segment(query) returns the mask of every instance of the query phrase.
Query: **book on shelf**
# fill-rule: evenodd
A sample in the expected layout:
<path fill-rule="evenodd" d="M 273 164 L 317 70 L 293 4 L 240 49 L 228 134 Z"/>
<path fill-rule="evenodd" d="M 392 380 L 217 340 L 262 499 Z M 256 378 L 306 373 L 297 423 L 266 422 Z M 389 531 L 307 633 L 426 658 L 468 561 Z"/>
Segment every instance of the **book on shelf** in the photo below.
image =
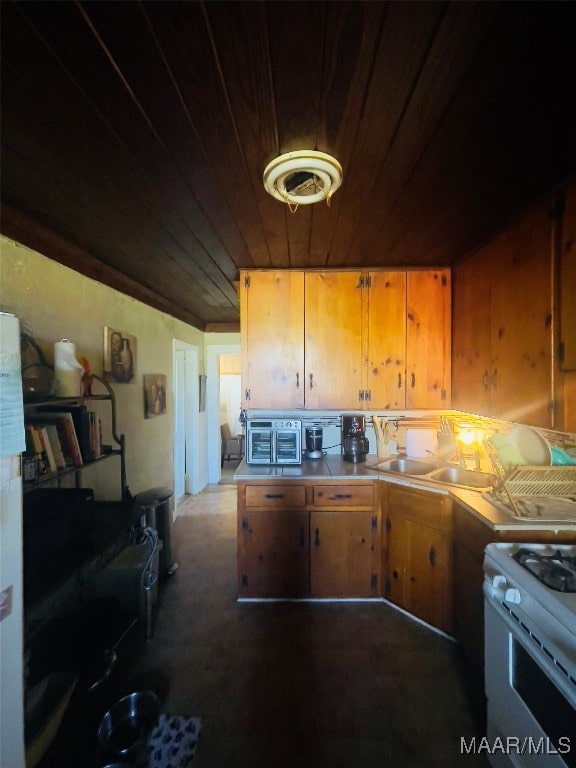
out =
<path fill-rule="evenodd" d="M 72 419 L 76 436 L 83 463 L 89 462 L 94 459 L 93 450 L 90 441 L 90 419 L 88 410 L 85 405 L 51 405 L 49 406 L 42 406 L 39 410 L 42 414 L 47 413 L 61 413 L 70 414 Z"/>
<path fill-rule="evenodd" d="M 55 425 L 60 444 L 60 446 L 66 466 L 81 466 L 84 464 L 72 416 L 69 412 L 43 412 L 27 416 L 28 421 L 33 424 L 48 423 Z"/>
<path fill-rule="evenodd" d="M 57 471 L 53 454 L 47 450 L 48 437 L 47 433 L 43 434 L 43 429 L 29 423 L 25 428 L 26 448 L 26 452 L 34 455 L 40 475 L 53 474 Z"/>

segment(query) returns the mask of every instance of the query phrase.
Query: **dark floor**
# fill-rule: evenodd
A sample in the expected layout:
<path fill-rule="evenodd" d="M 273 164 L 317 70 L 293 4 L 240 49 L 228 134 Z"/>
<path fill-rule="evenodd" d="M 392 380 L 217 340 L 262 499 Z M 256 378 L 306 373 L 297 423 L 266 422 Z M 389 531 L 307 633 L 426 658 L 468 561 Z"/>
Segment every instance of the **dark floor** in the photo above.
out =
<path fill-rule="evenodd" d="M 195 760 L 196 768 L 307 766 L 361 768 L 395 766 L 411 768 L 465 766 L 485 768 L 485 759 L 461 752 L 461 737 L 468 742 L 477 730 L 465 692 L 455 645 L 383 603 L 238 603 L 236 597 L 236 489 L 232 486 L 213 486 L 182 504 L 173 532 L 173 547 L 181 568 L 162 589 L 155 634 L 136 664 L 138 676 L 161 689 L 165 713 L 203 716 L 205 720 Z"/>
<path fill-rule="evenodd" d="M 473 718 L 455 644 L 382 602 L 238 603 L 236 585 L 236 488 L 232 484 L 213 485 L 180 505 L 172 536 L 172 551 L 180 565 L 178 572 L 161 585 L 154 635 L 148 644 L 135 633 L 119 649 L 120 664 L 111 678 L 94 694 L 76 693 L 55 743 L 39 768 L 73 767 L 98 768 L 106 763 L 97 747 L 96 726 L 111 702 L 132 690 L 153 689 L 160 697 L 164 714 L 204 717 L 194 768 L 440 768 L 487 768 L 485 757 L 466 753 L 462 745 L 481 733 L 481 723 Z"/>

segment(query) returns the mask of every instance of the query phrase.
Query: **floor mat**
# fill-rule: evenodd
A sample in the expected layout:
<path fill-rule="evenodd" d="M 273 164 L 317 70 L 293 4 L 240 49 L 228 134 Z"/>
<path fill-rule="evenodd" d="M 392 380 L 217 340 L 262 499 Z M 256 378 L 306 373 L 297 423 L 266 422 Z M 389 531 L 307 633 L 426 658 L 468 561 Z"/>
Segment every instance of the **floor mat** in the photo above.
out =
<path fill-rule="evenodd" d="M 174 716 L 161 714 L 157 725 L 153 732 L 145 749 L 139 759 L 136 768 L 187 768 L 191 766 L 202 724 L 202 718 Z"/>

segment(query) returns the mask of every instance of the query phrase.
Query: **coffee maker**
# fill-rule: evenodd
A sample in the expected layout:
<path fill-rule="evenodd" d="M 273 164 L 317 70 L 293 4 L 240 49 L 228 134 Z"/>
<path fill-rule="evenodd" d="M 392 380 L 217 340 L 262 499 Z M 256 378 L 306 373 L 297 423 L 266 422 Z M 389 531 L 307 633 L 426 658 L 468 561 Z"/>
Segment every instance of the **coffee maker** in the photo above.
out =
<path fill-rule="evenodd" d="M 360 414 L 346 414 L 342 416 L 342 456 L 343 460 L 356 463 L 365 461 L 369 448 L 369 444 L 368 440 L 365 436 L 365 416 Z"/>
<path fill-rule="evenodd" d="M 322 458 L 323 454 L 322 449 L 323 435 L 323 431 L 322 427 L 314 426 L 314 427 L 305 427 L 305 458 L 312 459 L 317 459 Z"/>

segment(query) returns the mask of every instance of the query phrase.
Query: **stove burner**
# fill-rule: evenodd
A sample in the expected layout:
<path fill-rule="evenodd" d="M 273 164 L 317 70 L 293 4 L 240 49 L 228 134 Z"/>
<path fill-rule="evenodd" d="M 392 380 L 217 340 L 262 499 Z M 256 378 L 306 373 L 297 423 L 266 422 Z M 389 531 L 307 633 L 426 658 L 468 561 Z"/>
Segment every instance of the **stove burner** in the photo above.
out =
<path fill-rule="evenodd" d="M 520 548 L 512 557 L 546 586 L 553 590 L 563 592 L 572 593 L 576 592 L 576 557 L 567 556 L 558 551 L 551 555 L 547 555 L 525 548 Z"/>

